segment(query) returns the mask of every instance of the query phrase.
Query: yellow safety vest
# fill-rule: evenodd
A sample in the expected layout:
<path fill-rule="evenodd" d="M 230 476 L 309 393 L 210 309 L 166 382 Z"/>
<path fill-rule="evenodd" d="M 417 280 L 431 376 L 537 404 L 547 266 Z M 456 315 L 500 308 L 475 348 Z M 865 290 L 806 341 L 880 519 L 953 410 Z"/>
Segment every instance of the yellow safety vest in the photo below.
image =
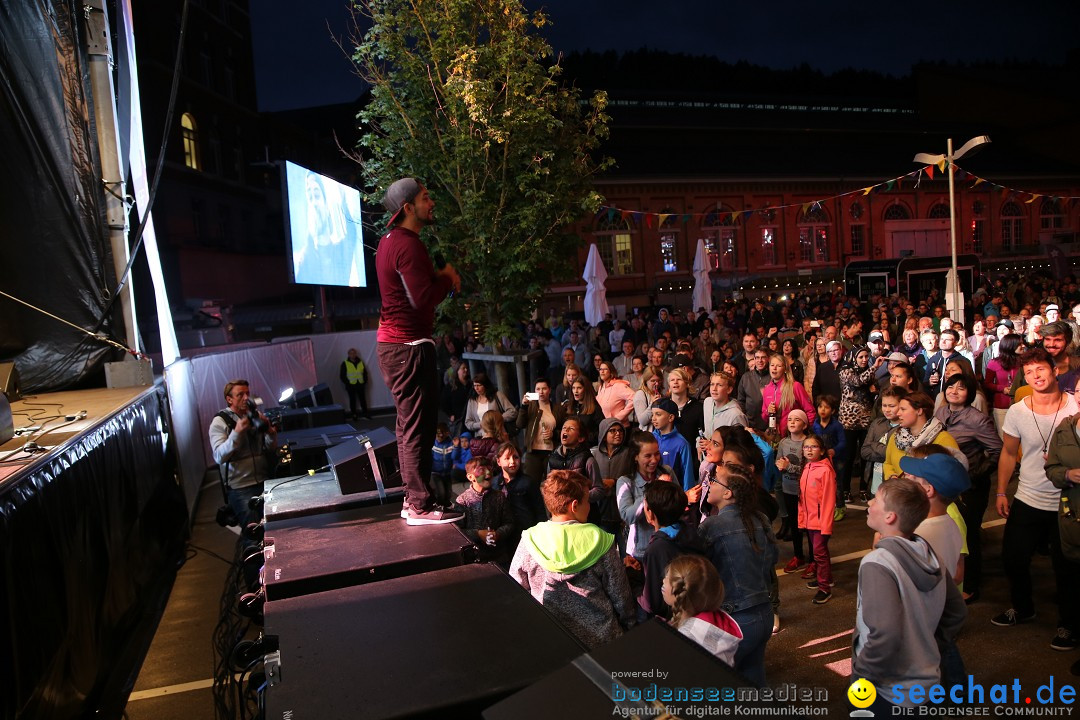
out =
<path fill-rule="evenodd" d="M 364 384 L 364 377 L 365 367 L 363 361 L 359 359 L 355 365 L 350 360 L 346 359 L 345 363 L 347 370 L 347 377 L 349 384 Z"/>

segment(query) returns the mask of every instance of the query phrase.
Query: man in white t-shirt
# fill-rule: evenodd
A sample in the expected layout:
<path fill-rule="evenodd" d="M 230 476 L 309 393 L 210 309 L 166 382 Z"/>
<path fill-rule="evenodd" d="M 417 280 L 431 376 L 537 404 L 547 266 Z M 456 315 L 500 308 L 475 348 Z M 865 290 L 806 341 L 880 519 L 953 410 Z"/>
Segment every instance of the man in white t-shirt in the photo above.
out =
<path fill-rule="evenodd" d="M 996 506 L 998 514 L 1007 519 L 1003 539 L 1002 559 L 1010 585 L 1012 608 L 992 618 L 991 623 L 1000 626 L 1012 626 L 1035 618 L 1030 569 L 1032 555 L 1042 539 L 1049 538 L 1056 580 L 1059 612 L 1057 634 L 1051 642 L 1052 649 L 1065 651 L 1077 648 L 1080 613 L 1080 576 L 1067 570 L 1070 565 L 1061 552 L 1057 513 L 1061 491 L 1050 482 L 1045 472 L 1045 461 L 1051 437 L 1058 423 L 1080 411 L 1073 396 L 1062 392 L 1058 385 L 1053 360 L 1043 348 L 1034 348 L 1020 357 L 1024 380 L 1034 393 L 1008 408 L 1003 425 L 1004 445 L 999 461 Z M 1018 486 L 1011 507 L 1005 491 L 1015 468 L 1018 449 L 1022 451 Z"/>

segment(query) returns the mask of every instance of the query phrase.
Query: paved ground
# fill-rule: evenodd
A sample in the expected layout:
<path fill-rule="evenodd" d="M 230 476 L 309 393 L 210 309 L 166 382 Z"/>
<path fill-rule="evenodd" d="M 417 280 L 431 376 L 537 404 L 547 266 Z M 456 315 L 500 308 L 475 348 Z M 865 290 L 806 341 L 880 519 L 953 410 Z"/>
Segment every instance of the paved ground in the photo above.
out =
<path fill-rule="evenodd" d="M 188 720 L 214 717 L 210 686 L 213 669 L 211 635 L 218 618 L 218 604 L 227 568 L 222 558 L 231 558 L 235 536 L 214 524 L 213 514 L 217 506 L 212 488 L 204 495 L 194 526 L 190 559 L 180 571 L 167 607 L 125 712 L 129 720 Z M 812 592 L 796 574 L 780 576 L 782 630 L 769 642 L 767 653 L 768 685 L 794 683 L 799 687 L 819 687 L 828 689 L 830 716 L 842 717 L 851 709 L 846 700 L 852 630 L 855 616 L 855 589 L 859 559 L 869 548 L 871 532 L 866 526 L 864 509 L 850 508 L 847 519 L 837 524 L 831 544 L 836 585 L 832 602 L 820 607 L 811 603 Z M 992 684 L 1021 682 L 1021 701 L 1054 676 L 1056 686 L 1080 683 L 1068 670 L 1080 656 L 1080 651 L 1065 653 L 1052 651 L 1048 645 L 1055 631 L 1054 593 L 1049 558 L 1038 557 L 1033 561 L 1038 617 L 1033 623 L 1015 628 L 997 628 L 988 619 L 1009 606 L 1008 594 L 999 559 L 1003 528 L 991 509 L 984 532 L 986 576 L 981 600 L 972 606 L 959 646 L 973 680 L 989 689 Z M 781 565 L 790 558 L 790 543 L 783 543 L 781 551 Z"/>

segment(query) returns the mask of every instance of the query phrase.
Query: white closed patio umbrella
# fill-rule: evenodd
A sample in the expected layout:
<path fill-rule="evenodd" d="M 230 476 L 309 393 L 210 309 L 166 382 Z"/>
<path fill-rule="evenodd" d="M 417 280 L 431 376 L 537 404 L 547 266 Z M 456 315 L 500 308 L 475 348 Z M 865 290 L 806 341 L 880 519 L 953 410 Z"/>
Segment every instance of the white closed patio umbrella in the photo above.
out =
<path fill-rule="evenodd" d="M 703 307 L 707 313 L 712 311 L 712 289 L 709 271 L 708 255 L 705 248 L 704 240 L 699 237 L 693 267 L 693 273 L 695 280 L 693 295 L 693 308 L 696 311 Z"/>
<path fill-rule="evenodd" d="M 605 316 L 610 310 L 606 299 L 606 289 L 605 284 L 607 273 L 595 242 L 590 247 L 583 277 L 587 284 L 586 294 L 584 300 L 584 311 L 586 322 L 590 325 L 594 326 L 604 320 Z"/>

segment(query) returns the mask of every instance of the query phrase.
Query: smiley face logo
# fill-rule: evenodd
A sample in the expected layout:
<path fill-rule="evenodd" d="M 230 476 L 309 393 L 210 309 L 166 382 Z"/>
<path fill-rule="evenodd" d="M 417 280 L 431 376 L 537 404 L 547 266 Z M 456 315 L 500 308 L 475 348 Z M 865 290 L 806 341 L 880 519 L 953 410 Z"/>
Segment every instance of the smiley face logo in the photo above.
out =
<path fill-rule="evenodd" d="M 850 685 L 847 695 L 850 702 L 854 707 L 862 709 L 868 707 L 873 704 L 876 699 L 876 689 L 872 683 L 865 679 L 860 678 Z"/>

